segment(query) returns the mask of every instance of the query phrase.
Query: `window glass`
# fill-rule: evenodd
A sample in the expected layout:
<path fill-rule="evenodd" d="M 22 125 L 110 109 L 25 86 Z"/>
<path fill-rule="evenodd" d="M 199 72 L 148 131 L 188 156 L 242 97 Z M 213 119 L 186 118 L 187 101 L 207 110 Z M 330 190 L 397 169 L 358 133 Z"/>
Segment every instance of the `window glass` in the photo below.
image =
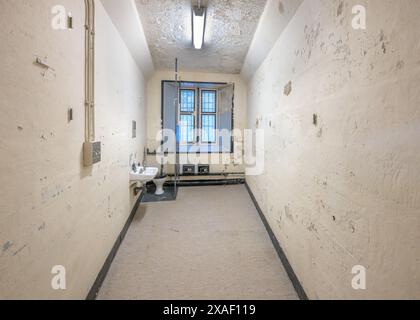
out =
<path fill-rule="evenodd" d="M 181 100 L 180 98 L 181 106 L 181 112 L 194 112 L 195 108 L 194 106 L 195 100 L 195 91 L 193 90 L 181 90 Z"/>
<path fill-rule="evenodd" d="M 216 141 L 216 115 L 202 115 L 202 142 L 207 143 L 215 143 Z"/>
<path fill-rule="evenodd" d="M 205 113 L 215 113 L 216 111 L 216 92 L 214 91 L 202 91 L 202 112 Z"/>
<path fill-rule="evenodd" d="M 181 143 L 189 143 L 194 142 L 194 115 L 181 115 L 180 118 L 180 137 Z"/>

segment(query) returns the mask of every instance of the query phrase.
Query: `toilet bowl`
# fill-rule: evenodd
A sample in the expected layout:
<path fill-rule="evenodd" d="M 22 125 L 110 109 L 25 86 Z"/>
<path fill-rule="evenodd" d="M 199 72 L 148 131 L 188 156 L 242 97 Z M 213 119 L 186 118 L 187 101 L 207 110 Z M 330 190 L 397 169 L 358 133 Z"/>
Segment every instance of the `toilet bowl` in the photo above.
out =
<path fill-rule="evenodd" d="M 163 187 L 168 178 L 167 175 L 163 175 L 165 176 L 157 176 L 153 181 L 156 186 L 156 190 L 155 195 L 160 195 L 164 194 L 164 190 Z"/>

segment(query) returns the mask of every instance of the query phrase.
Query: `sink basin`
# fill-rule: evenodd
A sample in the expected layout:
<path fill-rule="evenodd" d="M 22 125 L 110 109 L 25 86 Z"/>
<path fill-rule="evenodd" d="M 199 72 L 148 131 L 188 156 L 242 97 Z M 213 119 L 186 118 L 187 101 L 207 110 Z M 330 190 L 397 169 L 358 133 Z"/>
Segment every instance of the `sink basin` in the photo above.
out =
<path fill-rule="evenodd" d="M 158 168 L 150 167 L 146 167 L 142 173 L 141 170 L 143 168 L 138 168 L 137 171 L 131 171 L 130 176 L 130 182 L 135 182 L 146 183 L 154 179 L 158 173 Z"/>

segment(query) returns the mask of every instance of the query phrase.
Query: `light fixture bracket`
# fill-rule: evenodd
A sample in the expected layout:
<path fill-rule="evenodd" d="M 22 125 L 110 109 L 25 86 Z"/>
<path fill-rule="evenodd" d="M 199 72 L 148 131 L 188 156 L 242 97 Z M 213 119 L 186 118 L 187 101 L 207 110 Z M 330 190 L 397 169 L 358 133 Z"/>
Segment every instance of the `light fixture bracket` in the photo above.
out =
<path fill-rule="evenodd" d="M 205 15 L 206 11 L 206 9 L 207 8 L 203 7 L 194 6 L 193 9 L 193 14 L 197 16 L 198 16 L 202 17 L 201 16 Z"/>

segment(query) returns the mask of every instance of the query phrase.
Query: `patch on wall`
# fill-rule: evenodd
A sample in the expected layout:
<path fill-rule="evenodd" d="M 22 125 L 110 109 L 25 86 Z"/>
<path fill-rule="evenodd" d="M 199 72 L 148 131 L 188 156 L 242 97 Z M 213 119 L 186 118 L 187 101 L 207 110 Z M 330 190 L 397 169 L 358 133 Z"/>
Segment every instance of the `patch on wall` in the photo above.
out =
<path fill-rule="evenodd" d="M 283 3 L 280 1 L 278 7 L 278 11 L 279 9 L 280 14 L 283 14 L 285 11 Z"/>
<path fill-rule="evenodd" d="M 339 4 L 339 6 L 337 10 L 337 17 L 341 16 L 343 12 L 344 7 L 344 3 L 342 0 Z"/>
<path fill-rule="evenodd" d="M 292 90 L 292 83 L 293 82 L 289 81 L 284 88 L 284 94 L 285 96 L 289 96 L 291 94 Z"/>

